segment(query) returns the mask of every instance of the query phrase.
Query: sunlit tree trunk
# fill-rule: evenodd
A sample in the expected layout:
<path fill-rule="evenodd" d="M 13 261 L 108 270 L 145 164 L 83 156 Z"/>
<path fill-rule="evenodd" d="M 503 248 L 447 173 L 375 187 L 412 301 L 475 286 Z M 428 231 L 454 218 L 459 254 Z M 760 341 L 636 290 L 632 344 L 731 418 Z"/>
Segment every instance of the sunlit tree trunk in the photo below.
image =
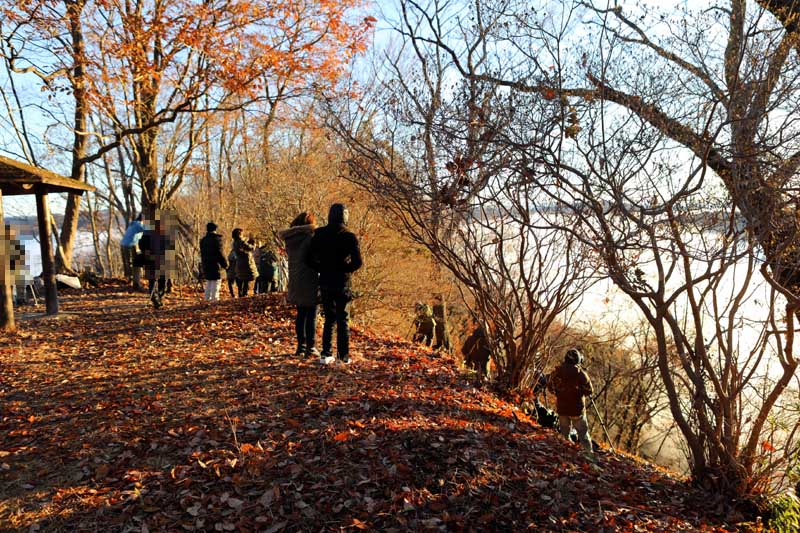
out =
<path fill-rule="evenodd" d="M 82 17 L 85 0 L 65 0 L 72 48 L 72 68 L 69 73 L 74 99 L 72 163 L 70 177 L 81 182 L 85 181 L 85 161 L 88 140 L 87 133 L 88 97 L 86 75 L 86 54 L 82 24 Z M 75 241 L 77 236 L 81 200 L 81 196 L 76 194 L 69 194 L 66 203 L 60 238 L 62 253 L 58 257 L 57 270 L 62 271 L 71 271 L 72 261 Z"/>

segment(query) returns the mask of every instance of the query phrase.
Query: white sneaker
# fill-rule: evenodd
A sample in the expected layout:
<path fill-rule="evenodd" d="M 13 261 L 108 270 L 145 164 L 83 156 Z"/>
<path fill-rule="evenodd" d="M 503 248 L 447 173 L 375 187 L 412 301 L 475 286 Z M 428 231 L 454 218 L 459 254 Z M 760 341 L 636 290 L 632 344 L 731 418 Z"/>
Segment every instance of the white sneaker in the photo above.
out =
<path fill-rule="evenodd" d="M 319 359 L 319 364 L 324 365 L 329 365 L 333 363 L 334 363 L 334 357 L 332 356 L 321 356 Z"/>

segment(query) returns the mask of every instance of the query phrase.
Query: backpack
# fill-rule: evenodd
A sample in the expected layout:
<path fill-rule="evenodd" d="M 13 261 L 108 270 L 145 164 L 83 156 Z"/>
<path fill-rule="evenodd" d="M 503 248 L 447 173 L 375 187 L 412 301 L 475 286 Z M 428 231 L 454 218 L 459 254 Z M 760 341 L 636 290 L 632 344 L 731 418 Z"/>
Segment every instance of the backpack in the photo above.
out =
<path fill-rule="evenodd" d="M 276 254 L 271 250 L 264 250 L 261 254 L 259 260 L 259 269 L 264 269 L 274 267 L 278 260 Z"/>
<path fill-rule="evenodd" d="M 226 274 L 230 277 L 235 276 L 237 259 L 238 258 L 237 254 L 235 250 L 231 250 L 227 258 L 228 263 L 228 267 L 226 270 Z"/>
<path fill-rule="evenodd" d="M 547 408 L 536 400 L 535 405 L 538 423 L 543 427 L 554 428 L 558 429 L 558 415 L 553 411 Z"/>

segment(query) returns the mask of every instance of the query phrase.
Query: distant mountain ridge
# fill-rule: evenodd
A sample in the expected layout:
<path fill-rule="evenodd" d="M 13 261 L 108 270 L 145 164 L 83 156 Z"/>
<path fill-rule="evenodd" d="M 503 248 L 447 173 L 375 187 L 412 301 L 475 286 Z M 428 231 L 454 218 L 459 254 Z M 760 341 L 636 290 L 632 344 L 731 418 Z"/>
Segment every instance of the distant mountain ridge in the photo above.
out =
<path fill-rule="evenodd" d="M 5 223 L 11 225 L 20 235 L 27 236 L 39 235 L 37 216 L 5 216 Z M 79 215 L 78 230 L 91 232 L 91 224 L 88 212 L 84 211 Z M 106 208 L 106 210 L 97 211 L 95 215 L 99 231 L 103 231 L 107 224 L 109 212 Z M 64 216 L 61 214 L 53 214 L 59 229 L 63 223 Z"/>

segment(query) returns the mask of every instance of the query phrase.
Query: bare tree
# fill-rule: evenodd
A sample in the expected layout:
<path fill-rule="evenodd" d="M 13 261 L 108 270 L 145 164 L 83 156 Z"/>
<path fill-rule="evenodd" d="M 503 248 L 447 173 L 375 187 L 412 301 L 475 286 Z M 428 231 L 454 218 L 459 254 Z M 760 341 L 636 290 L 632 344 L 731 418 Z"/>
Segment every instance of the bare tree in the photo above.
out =
<path fill-rule="evenodd" d="M 721 181 L 767 259 L 766 265 L 785 292 L 797 296 L 800 259 L 800 231 L 795 205 L 797 171 L 800 166 L 800 140 L 795 111 L 800 101 L 800 65 L 793 51 L 798 43 L 797 8 L 793 3 L 733 0 L 699 11 L 680 13 L 633 8 L 597 6 L 590 2 L 574 2 L 560 24 L 574 31 L 579 15 L 599 29 L 592 38 L 583 40 L 601 45 L 593 48 L 574 41 L 568 44 L 578 53 L 568 54 L 566 43 L 560 42 L 550 25 L 560 17 L 549 15 L 542 24 L 534 13 L 517 9 L 521 6 L 510 0 L 499 5 L 477 2 L 476 12 L 493 12 L 499 22 L 486 29 L 488 45 L 513 51 L 502 58 L 515 66 L 501 73 L 472 65 L 456 50 L 445 44 L 441 34 L 435 37 L 465 78 L 486 81 L 523 93 L 535 93 L 550 98 L 608 102 L 633 115 L 705 163 Z"/>
<path fill-rule="evenodd" d="M 792 348 L 794 316 L 791 309 L 784 318 L 785 299 L 759 279 L 759 249 L 726 192 L 715 188 L 712 180 L 705 175 L 702 160 L 688 167 L 673 160 L 673 154 L 640 122 L 608 113 L 601 106 L 587 108 L 580 118 L 587 131 L 562 145 L 539 146 L 537 163 L 520 166 L 519 171 L 529 176 L 556 201 L 576 213 L 575 234 L 595 248 L 608 276 L 630 299 L 651 326 L 658 354 L 657 364 L 672 416 L 687 446 L 691 471 L 696 480 L 723 494 L 747 494 L 763 489 L 772 472 L 764 469 L 761 454 L 768 421 L 798 367 Z M 780 363 L 768 378 L 763 372 L 769 362 Z M 606 127 L 603 138 L 594 138 L 592 133 Z M 528 151 L 521 160 L 533 161 L 536 154 Z M 764 304 L 754 309 L 751 303 L 758 297 Z M 788 328 L 778 325 L 785 317 Z"/>
<path fill-rule="evenodd" d="M 35 165 L 37 161 L 31 138 L 32 134 L 25 116 L 14 81 L 15 75 L 34 74 L 41 82 L 51 98 L 66 92 L 71 95 L 71 110 L 61 110 L 71 119 L 66 119 L 72 137 L 70 178 L 80 181 L 85 181 L 86 160 L 90 134 L 88 127 L 90 100 L 87 67 L 89 62 L 86 45 L 86 32 L 84 26 L 85 0 L 63 0 L 63 2 L 33 2 L 17 5 L 4 5 L 5 25 L 1 26 L 3 45 L 0 51 L 6 65 L 9 83 L 17 108 L 5 104 L 12 118 L 15 114 L 19 120 L 13 121 L 12 125 L 28 162 Z M 56 256 L 58 270 L 71 270 L 71 263 L 80 210 L 80 195 L 69 194 L 67 200 Z M 61 80 L 67 80 L 67 87 L 62 85 Z M 45 58 L 53 50 L 59 50 Z"/>
<path fill-rule="evenodd" d="M 370 191 L 376 200 L 400 220 L 413 240 L 423 245 L 457 280 L 469 307 L 491 338 L 500 386 L 508 391 L 527 387 L 542 364 L 538 351 L 556 317 L 563 316 L 593 279 L 580 240 L 543 222 L 542 212 L 548 212 L 548 201 L 523 175 L 508 172 L 511 151 L 496 142 L 496 136 L 514 121 L 514 109 L 500 104 L 508 95 L 467 78 L 451 85 L 452 65 L 441 49 L 426 47 L 416 33 L 422 25 L 439 23 L 424 12 L 410 10 L 404 2 L 396 32 L 404 38 L 399 54 L 387 58 L 386 66 L 390 74 L 375 85 L 373 92 L 356 106 L 331 104 L 331 126 L 349 148 L 348 178 Z M 489 59 L 488 51 L 480 46 L 482 35 L 472 35 L 466 25 L 454 28 L 471 65 L 480 65 Z M 540 105 L 527 123 L 533 136 L 549 136 L 553 123 L 549 108 Z M 562 218 L 557 209 L 549 211 L 551 217 Z"/>
<path fill-rule="evenodd" d="M 652 328 L 656 340 L 659 373 L 669 401 L 671 415 L 685 440 L 694 479 L 727 495 L 757 492 L 773 474 L 761 461 L 769 417 L 783 407 L 784 394 L 798 364 L 792 352 L 796 305 L 792 288 L 799 249 L 791 193 L 799 152 L 794 116 L 798 66 L 790 54 L 795 42 L 782 26 L 763 18 L 763 10 L 746 11 L 744 2 L 733 2 L 730 10 L 712 9 L 652 37 L 618 8 L 604 10 L 581 2 L 538 13 L 513 0 L 472 3 L 456 12 L 446 4 L 424 6 L 412 0 L 400 2 L 406 20 L 417 21 L 402 28 L 424 70 L 434 63 L 450 65 L 449 83 L 499 97 L 480 107 L 477 124 L 485 124 L 487 114 L 496 117 L 487 145 L 469 164 L 482 169 L 503 155 L 501 166 L 493 171 L 534 189 L 538 216 L 591 249 L 605 274 L 625 293 Z M 458 127 L 440 127 L 444 143 L 458 147 L 472 121 Z M 728 41 L 715 43 L 712 28 L 728 30 Z M 635 19 L 670 25 L 670 17 L 650 19 L 645 11 Z M 772 284 L 770 290 L 753 280 L 761 271 Z M 752 316 L 756 290 L 764 305 Z M 596 23 L 597 34 L 585 33 L 584 22 Z M 762 374 L 770 361 L 774 369 L 771 375 Z M 441 91 L 430 101 L 442 102 Z"/>

